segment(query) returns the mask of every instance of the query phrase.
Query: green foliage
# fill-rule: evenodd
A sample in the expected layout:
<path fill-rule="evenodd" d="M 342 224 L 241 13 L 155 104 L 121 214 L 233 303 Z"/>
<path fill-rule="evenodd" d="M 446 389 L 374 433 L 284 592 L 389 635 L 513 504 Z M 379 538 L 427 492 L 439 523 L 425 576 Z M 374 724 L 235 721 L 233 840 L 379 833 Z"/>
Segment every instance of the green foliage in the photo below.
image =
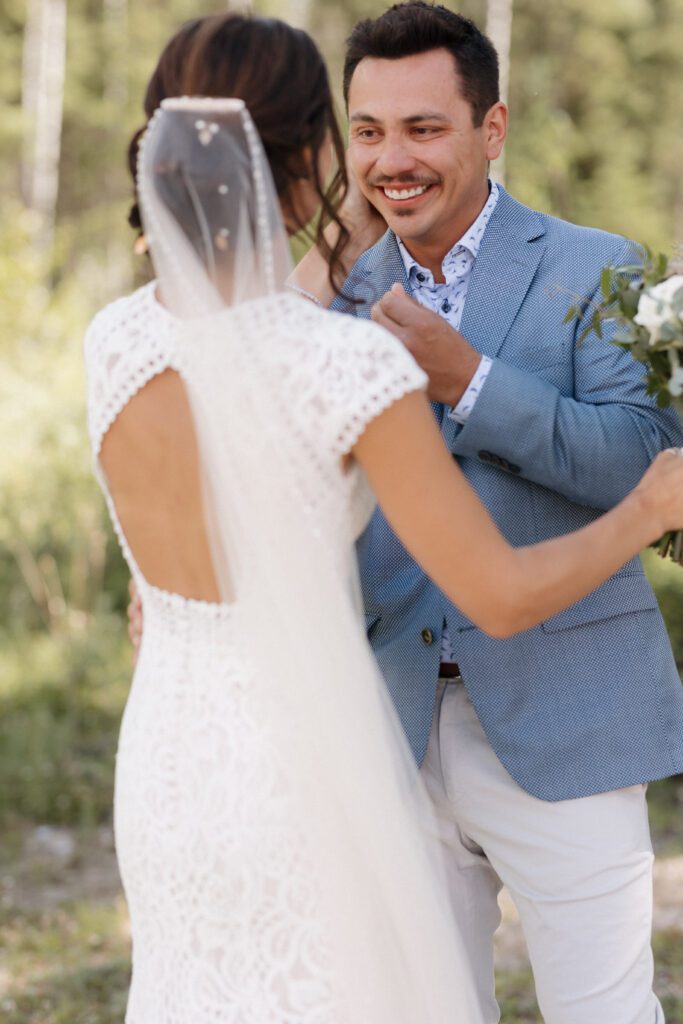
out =
<path fill-rule="evenodd" d="M 575 319 L 583 326 L 577 337 L 577 345 L 581 346 L 592 333 L 602 340 L 604 323 L 617 326 L 610 340 L 645 366 L 646 393 L 655 398 L 659 408 L 674 407 L 683 417 L 683 370 L 680 359 L 683 348 L 683 285 L 677 287 L 683 280 L 683 275 L 673 275 L 669 259 L 665 254 L 655 254 L 650 248 L 642 246 L 642 263 L 620 266 L 606 266 L 601 273 L 601 301 L 588 302 L 582 301 L 570 307 L 563 322 L 568 323 Z M 658 542 L 657 547 L 661 555 L 683 566 L 683 531 L 670 531 Z M 662 290 L 676 289 L 667 299 L 662 296 Z"/>
<path fill-rule="evenodd" d="M 657 556 L 652 550 L 644 554 L 643 559 L 647 575 L 655 589 L 679 668 L 683 674 L 683 574 L 678 566 Z"/>
<path fill-rule="evenodd" d="M 511 127 L 507 149 L 508 186 L 522 201 L 570 220 L 599 227 L 635 238 L 648 238 L 657 249 L 668 250 L 683 237 L 683 183 L 678 169 L 683 161 L 683 134 L 680 130 L 681 50 L 683 39 L 683 7 L 678 0 L 622 0 L 618 3 L 600 4 L 585 0 L 563 0 L 563 4 L 544 4 L 536 0 L 514 0 L 510 101 Z M 474 6 L 477 22 L 484 24 L 485 2 L 481 0 Z"/>
<path fill-rule="evenodd" d="M 669 258 L 663 253 L 656 254 L 646 246 L 642 246 L 643 263 L 620 266 L 605 266 L 601 276 L 601 301 L 588 304 L 580 302 L 570 308 L 565 319 L 565 324 L 574 319 L 585 322 L 587 309 L 592 312 L 578 336 L 577 344 L 582 345 L 591 333 L 603 338 L 602 323 L 616 324 L 617 330 L 611 340 L 624 349 L 645 366 L 647 371 L 646 380 L 648 394 L 656 396 L 660 408 L 674 403 L 683 414 L 683 401 L 679 402 L 672 381 L 679 365 L 677 356 L 672 361 L 672 354 L 683 349 L 683 286 L 669 303 L 659 302 L 662 313 L 670 314 L 670 319 L 660 326 L 656 335 L 644 325 L 636 321 L 643 295 L 647 296 L 671 275 Z"/>
<path fill-rule="evenodd" d="M 93 620 L 52 635 L 42 630 L 14 635 L 12 644 L 0 644 L 0 778 L 0 825 L 5 829 L 14 822 L 29 821 L 84 827 L 111 820 L 115 751 L 121 712 L 131 676 L 131 655 L 120 616 L 100 614 Z"/>

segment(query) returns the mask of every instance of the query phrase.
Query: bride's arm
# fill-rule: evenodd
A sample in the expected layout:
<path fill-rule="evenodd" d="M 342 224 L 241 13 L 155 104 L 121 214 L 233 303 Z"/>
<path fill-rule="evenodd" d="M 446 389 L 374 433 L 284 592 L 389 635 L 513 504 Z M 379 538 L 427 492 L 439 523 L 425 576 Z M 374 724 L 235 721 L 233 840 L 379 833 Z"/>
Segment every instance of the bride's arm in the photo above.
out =
<path fill-rule="evenodd" d="M 376 242 L 386 232 L 386 223 L 360 192 L 351 168 L 348 166 L 349 190 L 339 214 L 349 233 L 349 238 L 342 254 L 342 266 L 347 275 L 359 257 Z M 288 284 L 295 289 L 316 300 L 323 306 L 328 307 L 336 297 L 337 293 L 330 282 L 328 260 L 314 244 L 291 274 Z M 324 231 L 326 243 L 333 249 L 339 237 L 339 227 L 332 222 Z"/>
<path fill-rule="evenodd" d="M 492 636 L 503 638 L 529 628 L 581 599 L 667 530 L 683 527 L 683 458 L 661 454 L 636 488 L 622 503 L 590 525 L 566 536 L 518 549 L 508 544 L 443 443 L 424 395 L 416 391 L 398 401 L 370 423 L 352 451 L 365 471 L 385 515 L 400 539 L 439 587 L 474 623 Z"/>

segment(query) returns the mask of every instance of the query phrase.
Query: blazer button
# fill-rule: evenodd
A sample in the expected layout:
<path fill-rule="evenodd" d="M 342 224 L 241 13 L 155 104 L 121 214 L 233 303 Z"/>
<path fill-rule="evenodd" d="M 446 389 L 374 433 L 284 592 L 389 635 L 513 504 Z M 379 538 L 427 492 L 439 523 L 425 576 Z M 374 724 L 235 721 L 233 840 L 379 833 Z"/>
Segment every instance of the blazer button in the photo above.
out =
<path fill-rule="evenodd" d="M 430 646 L 433 642 L 434 637 L 432 630 L 426 627 L 421 630 L 421 637 L 425 645 Z"/>

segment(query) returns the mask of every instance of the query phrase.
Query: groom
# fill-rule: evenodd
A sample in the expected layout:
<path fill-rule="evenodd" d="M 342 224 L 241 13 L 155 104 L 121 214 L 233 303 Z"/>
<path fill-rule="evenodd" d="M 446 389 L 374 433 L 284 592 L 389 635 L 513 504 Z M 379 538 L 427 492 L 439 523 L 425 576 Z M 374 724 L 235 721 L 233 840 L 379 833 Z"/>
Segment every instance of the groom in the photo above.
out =
<path fill-rule="evenodd" d="M 476 628 L 441 593 L 405 551 L 378 510 L 358 546 L 369 636 L 436 807 L 455 907 L 465 934 L 487 1024 L 500 1019 L 494 991 L 492 939 L 499 920 L 497 893 L 504 882 L 521 914 L 545 1024 L 653 1024 L 665 1020 L 652 988 L 653 966 L 650 944 L 652 856 L 645 799 L 645 783 L 683 770 L 683 693 L 656 601 L 637 558 L 577 605 L 515 638 L 495 641 Z M 497 59 L 493 46 L 469 21 L 449 11 L 414 0 L 357 25 L 348 40 L 344 76 L 350 126 L 349 162 L 364 196 L 390 228 L 353 266 L 344 290 L 356 303 L 337 297 L 332 308 L 377 320 L 402 340 L 429 375 L 431 399 L 447 446 L 511 543 L 522 546 L 578 528 L 618 502 L 634 486 L 657 451 L 683 442 L 680 421 L 647 398 L 640 369 L 622 350 L 594 337 L 577 348 L 580 325 L 562 323 L 569 304 L 598 295 L 601 267 L 633 261 L 632 246 L 619 237 L 583 228 L 534 212 L 488 181 L 488 163 L 502 151 L 508 112 L 499 101 Z"/>

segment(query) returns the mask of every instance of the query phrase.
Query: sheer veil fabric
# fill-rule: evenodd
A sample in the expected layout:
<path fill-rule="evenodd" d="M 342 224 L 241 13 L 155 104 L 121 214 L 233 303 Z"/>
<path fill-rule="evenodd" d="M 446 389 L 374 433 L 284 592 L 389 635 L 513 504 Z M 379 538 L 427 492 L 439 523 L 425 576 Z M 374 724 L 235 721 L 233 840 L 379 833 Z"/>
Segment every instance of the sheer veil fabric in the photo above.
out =
<path fill-rule="evenodd" d="M 329 1024 L 481 1024 L 463 942 L 453 918 L 435 842 L 431 810 L 363 632 L 352 535 L 334 549 L 316 527 L 316 508 L 302 499 L 299 483 L 317 454 L 301 442 L 294 417 L 274 417 L 262 367 L 279 341 L 275 298 L 282 292 L 290 266 L 289 247 L 269 167 L 253 122 L 241 100 L 168 99 L 153 119 L 141 147 L 138 180 L 143 219 L 163 301 L 182 322 L 182 372 L 194 418 L 203 473 L 206 522 L 222 597 L 230 605 L 257 674 L 273 677 L 268 716 L 278 723 L 278 742 L 313 862 L 320 874 L 321 911 L 327 924 L 342 1019 Z M 349 436 L 331 439 L 341 454 L 349 448 Z"/>

